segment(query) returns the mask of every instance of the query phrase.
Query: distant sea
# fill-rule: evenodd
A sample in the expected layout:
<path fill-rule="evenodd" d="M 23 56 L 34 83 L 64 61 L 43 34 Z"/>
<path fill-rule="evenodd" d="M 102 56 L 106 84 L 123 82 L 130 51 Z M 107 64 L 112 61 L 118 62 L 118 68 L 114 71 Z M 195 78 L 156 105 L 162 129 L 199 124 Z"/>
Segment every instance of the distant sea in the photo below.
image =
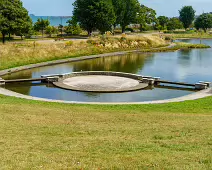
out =
<path fill-rule="evenodd" d="M 30 14 L 30 16 L 34 24 L 39 18 L 46 19 L 48 19 L 50 21 L 50 25 L 55 26 L 59 26 L 57 25 L 62 24 L 64 26 L 68 25 L 66 22 L 71 19 L 71 16 L 36 16 L 32 14 Z"/>

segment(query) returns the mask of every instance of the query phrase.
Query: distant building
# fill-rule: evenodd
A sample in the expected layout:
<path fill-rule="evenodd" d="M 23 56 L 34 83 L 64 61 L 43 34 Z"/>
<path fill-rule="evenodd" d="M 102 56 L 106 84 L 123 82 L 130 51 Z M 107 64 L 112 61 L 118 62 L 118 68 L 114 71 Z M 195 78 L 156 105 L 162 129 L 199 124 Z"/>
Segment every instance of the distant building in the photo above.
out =
<path fill-rule="evenodd" d="M 61 25 L 65 26 L 69 24 L 65 23 L 73 17 L 69 16 L 36 16 L 32 14 L 30 14 L 30 16 L 34 24 L 39 18 L 46 19 L 48 19 L 50 21 L 50 25 L 54 26 L 58 26 L 59 24 L 63 24 Z"/>

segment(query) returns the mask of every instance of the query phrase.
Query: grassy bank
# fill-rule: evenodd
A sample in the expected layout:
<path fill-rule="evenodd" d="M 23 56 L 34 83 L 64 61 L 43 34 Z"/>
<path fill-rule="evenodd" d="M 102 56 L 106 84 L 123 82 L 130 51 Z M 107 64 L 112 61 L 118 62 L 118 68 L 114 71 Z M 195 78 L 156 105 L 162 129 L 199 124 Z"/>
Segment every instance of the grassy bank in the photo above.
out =
<path fill-rule="evenodd" d="M 0 147 L 1 152 L 0 159 L 0 166 L 4 169 L 105 169 L 207 169 L 212 169 L 212 141 L 211 134 L 212 128 L 211 124 L 212 118 L 212 98 L 209 98 L 181 103 L 157 105 L 117 106 L 94 106 L 45 103 L 0 96 L 0 136 L 1 134 Z"/>
<path fill-rule="evenodd" d="M 0 45 L 0 70 L 21 66 L 49 61 L 68 58 L 105 53 L 121 51 L 139 50 L 145 52 L 152 52 L 173 51 L 182 48 L 209 48 L 205 45 L 187 45 L 178 43 L 178 45 L 172 48 L 166 47 L 169 44 L 162 39 L 156 36 L 152 36 L 144 37 L 140 36 L 136 37 L 131 36 L 129 37 L 121 37 L 105 37 L 89 39 L 88 41 L 81 41 L 72 42 L 74 41 L 48 43 L 42 43 L 38 44 L 37 42 L 13 43 L 8 44 L 4 45 Z"/>
<path fill-rule="evenodd" d="M 170 36 L 174 38 L 174 39 L 178 39 L 182 38 L 183 40 L 183 38 L 198 39 L 202 38 L 203 39 L 212 39 L 212 34 L 204 33 L 194 33 L 190 34 L 167 34 L 167 36 Z"/>
<path fill-rule="evenodd" d="M 105 37 L 100 38 L 96 38 L 90 39 L 86 42 L 84 41 L 78 42 L 80 41 L 71 41 L 60 43 L 62 42 L 56 43 L 58 42 L 48 43 L 39 43 L 41 44 L 31 42 L 21 43 L 12 44 L 0 45 L 0 70 L 14 67 L 42 62 L 75 57 L 89 55 L 107 53 L 109 52 L 120 51 L 138 49 L 147 49 L 156 47 L 165 46 L 166 42 L 158 37 L 119 37 L 115 38 Z"/>

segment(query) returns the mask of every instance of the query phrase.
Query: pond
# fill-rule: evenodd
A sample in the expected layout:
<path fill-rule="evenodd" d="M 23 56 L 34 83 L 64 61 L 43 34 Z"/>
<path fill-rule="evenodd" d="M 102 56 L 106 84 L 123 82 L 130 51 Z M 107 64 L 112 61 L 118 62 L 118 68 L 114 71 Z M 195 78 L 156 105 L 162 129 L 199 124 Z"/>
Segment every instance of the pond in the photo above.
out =
<path fill-rule="evenodd" d="M 151 53 L 145 54 L 141 53 L 137 53 L 121 56 L 117 56 L 94 59 L 84 61 L 61 64 L 32 69 L 11 74 L 2 78 L 9 79 L 34 78 L 38 78 L 42 75 L 65 73 L 83 71 L 113 71 L 130 73 L 148 76 L 159 77 L 164 80 L 176 81 L 192 83 L 196 83 L 200 81 L 212 81 L 212 49 L 195 49 L 193 50 L 182 50 L 175 52 Z M 33 83 L 19 83 L 7 85 L 5 88 L 23 94 L 50 99 L 73 101 L 92 102 L 137 102 L 159 100 L 175 98 L 193 93 L 193 90 L 184 90 L 161 87 L 132 92 L 118 93 L 101 93 L 79 92 L 61 89 L 49 84 L 35 82 Z M 179 41 L 195 43 L 200 43 L 199 38 L 194 40 L 177 40 Z M 212 40 L 203 40 L 200 42 L 212 46 Z"/>

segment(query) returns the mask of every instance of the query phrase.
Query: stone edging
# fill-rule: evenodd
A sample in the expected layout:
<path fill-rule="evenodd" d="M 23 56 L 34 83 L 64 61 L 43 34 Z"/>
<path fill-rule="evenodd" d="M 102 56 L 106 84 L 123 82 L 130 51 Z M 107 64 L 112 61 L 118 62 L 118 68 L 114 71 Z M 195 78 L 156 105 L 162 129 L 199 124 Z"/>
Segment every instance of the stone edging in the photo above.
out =
<path fill-rule="evenodd" d="M 75 104 L 86 104 L 86 105 L 90 104 L 99 105 L 134 105 L 139 104 L 137 105 L 144 104 L 161 104 L 177 102 L 181 102 L 191 100 L 196 100 L 198 99 L 207 97 L 212 96 L 212 88 L 211 88 L 197 92 L 193 94 L 177 98 L 165 100 L 152 101 L 146 102 L 131 102 L 113 103 L 107 103 L 89 102 L 80 102 L 72 101 L 54 100 L 49 99 L 34 97 L 25 95 L 14 92 L 11 91 L 3 88 L 0 88 L 0 94 L 7 96 L 15 97 L 25 99 L 38 101 L 49 102 L 58 103 Z"/>

